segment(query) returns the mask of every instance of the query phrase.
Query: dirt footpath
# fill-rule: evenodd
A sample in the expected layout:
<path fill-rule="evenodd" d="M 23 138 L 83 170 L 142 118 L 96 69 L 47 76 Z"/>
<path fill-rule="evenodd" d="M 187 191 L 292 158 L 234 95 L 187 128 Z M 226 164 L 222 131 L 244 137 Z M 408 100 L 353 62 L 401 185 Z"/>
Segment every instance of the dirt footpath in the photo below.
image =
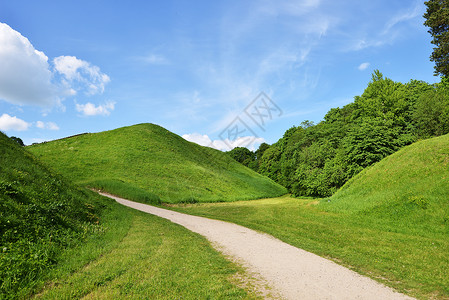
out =
<path fill-rule="evenodd" d="M 126 206 L 164 218 L 181 225 L 190 230 L 206 237 L 216 249 L 229 256 L 233 257 L 252 273 L 258 274 L 277 292 L 285 299 L 414 299 L 397 292 L 373 280 L 358 274 L 333 262 L 311 253 L 285 243 L 269 235 L 257 232 L 241 226 L 226 222 L 189 215 L 130 201 L 106 194 L 101 194 L 113 199 Z"/>

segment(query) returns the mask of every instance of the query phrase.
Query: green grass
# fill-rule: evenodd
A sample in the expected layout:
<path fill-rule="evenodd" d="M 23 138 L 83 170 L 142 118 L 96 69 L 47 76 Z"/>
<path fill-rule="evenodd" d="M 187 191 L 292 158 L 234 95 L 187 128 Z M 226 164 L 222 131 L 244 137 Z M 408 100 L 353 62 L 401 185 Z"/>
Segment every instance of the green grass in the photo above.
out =
<path fill-rule="evenodd" d="M 425 299 L 432 298 L 449 299 L 449 167 L 449 135 L 412 144 L 390 156 L 359 174 L 332 197 L 324 199 L 297 199 L 286 196 L 280 198 L 228 203 L 186 205 L 174 208 L 183 212 L 229 221 L 271 234 L 290 244 L 331 259 L 410 295 Z"/>
<path fill-rule="evenodd" d="M 74 185 L 51 171 L 31 154 L 0 132 L 0 299 L 27 299 L 31 297 L 57 299 L 79 298 L 85 296 L 93 298 L 148 298 L 171 299 L 256 298 L 255 292 L 247 292 L 252 286 L 235 278 L 246 278 L 243 270 L 227 260 L 210 246 L 204 238 L 168 221 L 127 208 L 110 199 Z M 128 192 L 143 201 L 152 195 L 138 189 Z M 114 186 L 114 182 L 98 182 L 99 186 L 103 184 Z"/>
<path fill-rule="evenodd" d="M 126 199 L 146 204 L 161 204 L 160 198 L 156 195 L 138 187 L 134 186 L 130 183 L 125 183 L 119 180 L 97 180 L 89 183 L 87 187 L 100 191 L 106 191 L 114 195 L 119 195 Z"/>
<path fill-rule="evenodd" d="M 189 142 L 159 126 L 151 124 L 140 124 L 110 131 L 82 135 L 32 146 L 28 147 L 31 152 L 67 177 L 82 185 L 95 187 L 99 183 L 112 182 L 118 186 L 115 194 L 126 197 L 125 189 L 130 190 L 136 187 L 150 194 L 156 195 L 164 202 L 172 203 L 187 202 L 206 202 L 245 200 L 279 196 L 286 193 L 284 188 L 265 177 L 241 165 L 224 153 L 220 151 Z M 104 185 L 104 189 L 108 191 L 109 186 Z"/>
<path fill-rule="evenodd" d="M 44 273 L 58 263 L 60 251 L 73 247 L 101 228 L 100 219 L 107 205 L 91 192 L 77 187 L 56 175 L 41 163 L 32 155 L 2 133 L 0 133 L 0 280 L 0 298 L 14 298 L 29 291 Z"/>
<path fill-rule="evenodd" d="M 108 236 L 92 239 L 82 247 L 67 253 L 66 260 L 56 272 L 56 278 L 47 282 L 44 288 L 34 296 L 39 299 L 66 299 L 87 297 L 98 299 L 211 299 L 253 299 L 258 297 L 253 292 L 249 292 L 237 286 L 239 282 L 236 275 L 243 274 L 241 269 L 213 250 L 206 239 L 166 220 L 124 207 L 116 208 L 115 220 L 110 218 Z M 86 258 L 78 258 L 80 252 L 92 258 L 88 264 Z M 106 242 L 107 246 L 98 247 Z"/>

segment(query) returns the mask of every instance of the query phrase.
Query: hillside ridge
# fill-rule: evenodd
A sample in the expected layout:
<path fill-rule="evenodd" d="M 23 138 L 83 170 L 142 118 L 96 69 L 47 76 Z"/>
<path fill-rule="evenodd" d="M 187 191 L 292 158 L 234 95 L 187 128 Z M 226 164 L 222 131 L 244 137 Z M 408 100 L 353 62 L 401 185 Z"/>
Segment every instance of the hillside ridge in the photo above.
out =
<path fill-rule="evenodd" d="M 36 145 L 28 146 L 29 150 L 56 170 L 77 183 L 94 188 L 98 188 L 127 198 L 136 191 L 150 202 L 158 203 L 158 198 L 168 203 L 186 202 L 190 203 L 201 202 L 229 201 L 279 196 L 286 193 L 285 189 L 268 178 L 253 171 L 240 164 L 221 151 L 190 142 L 162 127 L 151 123 L 142 123 L 101 132 L 80 135 Z M 139 197 L 130 197 L 140 202 Z"/>

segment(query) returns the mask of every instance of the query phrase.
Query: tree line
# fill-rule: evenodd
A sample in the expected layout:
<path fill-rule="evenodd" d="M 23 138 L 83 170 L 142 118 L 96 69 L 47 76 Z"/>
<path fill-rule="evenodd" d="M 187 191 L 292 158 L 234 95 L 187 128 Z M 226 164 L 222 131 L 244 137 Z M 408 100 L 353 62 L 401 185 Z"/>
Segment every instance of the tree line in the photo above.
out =
<path fill-rule="evenodd" d="M 405 84 L 384 77 L 377 69 L 372 75 L 372 79 L 361 96 L 356 96 L 353 102 L 341 108 L 334 108 L 327 112 L 323 121 L 316 124 L 307 120 L 287 130 L 281 139 L 270 146 L 264 143 L 254 152 L 244 148 L 236 148 L 228 152 L 236 160 L 286 187 L 294 196 L 311 196 L 324 197 L 329 196 L 360 171 L 402 148 L 418 140 L 449 133 L 449 82 L 444 78 L 439 84 L 429 84 L 423 81 L 413 80 Z"/>

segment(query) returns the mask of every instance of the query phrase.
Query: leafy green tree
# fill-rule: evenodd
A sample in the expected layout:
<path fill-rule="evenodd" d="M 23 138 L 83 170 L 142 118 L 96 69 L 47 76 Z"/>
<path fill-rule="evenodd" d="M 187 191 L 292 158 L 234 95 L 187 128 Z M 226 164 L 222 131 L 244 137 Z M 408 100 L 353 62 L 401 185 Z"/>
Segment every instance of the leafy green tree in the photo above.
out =
<path fill-rule="evenodd" d="M 348 180 L 365 168 L 379 161 L 404 146 L 414 142 L 417 138 L 443 134 L 449 131 L 449 80 L 442 78 L 442 83 L 431 85 L 423 81 L 413 80 L 406 84 L 399 83 L 383 76 L 377 69 L 362 95 L 354 97 L 354 102 L 339 108 L 333 108 L 325 115 L 324 120 L 316 124 L 309 121 L 302 122 L 299 126 L 288 129 L 280 140 L 269 147 L 260 158 L 259 172 L 269 177 L 285 187 L 296 196 L 314 196 L 323 197 L 330 196 Z"/>
<path fill-rule="evenodd" d="M 449 95 L 446 91 L 438 89 L 440 90 L 430 90 L 420 96 L 417 100 L 414 112 L 413 113 L 413 118 L 415 122 L 417 134 L 421 138 L 428 138 L 433 136 L 437 136 L 449 133 Z"/>
<path fill-rule="evenodd" d="M 429 32 L 434 39 L 430 42 L 435 45 L 430 60 L 435 62 L 435 75 L 449 76 L 449 0 L 430 0 L 425 2 L 427 8 L 426 12 L 423 16 L 426 20 L 423 24 L 429 28 Z"/>
<path fill-rule="evenodd" d="M 259 148 L 255 151 L 255 155 L 256 159 L 257 160 L 259 161 L 262 157 L 264 153 L 264 152 L 271 146 L 266 143 L 261 143 L 263 144 L 260 144 Z"/>
<path fill-rule="evenodd" d="M 249 167 L 251 162 L 252 163 L 255 159 L 255 153 L 244 147 L 237 147 L 227 152 L 233 159 L 246 166 Z"/>
<path fill-rule="evenodd" d="M 14 136 L 11 136 L 10 139 L 11 139 L 19 144 L 19 145 L 23 147 L 25 146 L 22 140 L 22 139 L 19 138 Z"/>
<path fill-rule="evenodd" d="M 264 152 L 259 168 L 259 173 L 266 176 L 279 183 L 281 182 L 281 164 L 282 152 L 278 144 L 273 145 Z"/>

